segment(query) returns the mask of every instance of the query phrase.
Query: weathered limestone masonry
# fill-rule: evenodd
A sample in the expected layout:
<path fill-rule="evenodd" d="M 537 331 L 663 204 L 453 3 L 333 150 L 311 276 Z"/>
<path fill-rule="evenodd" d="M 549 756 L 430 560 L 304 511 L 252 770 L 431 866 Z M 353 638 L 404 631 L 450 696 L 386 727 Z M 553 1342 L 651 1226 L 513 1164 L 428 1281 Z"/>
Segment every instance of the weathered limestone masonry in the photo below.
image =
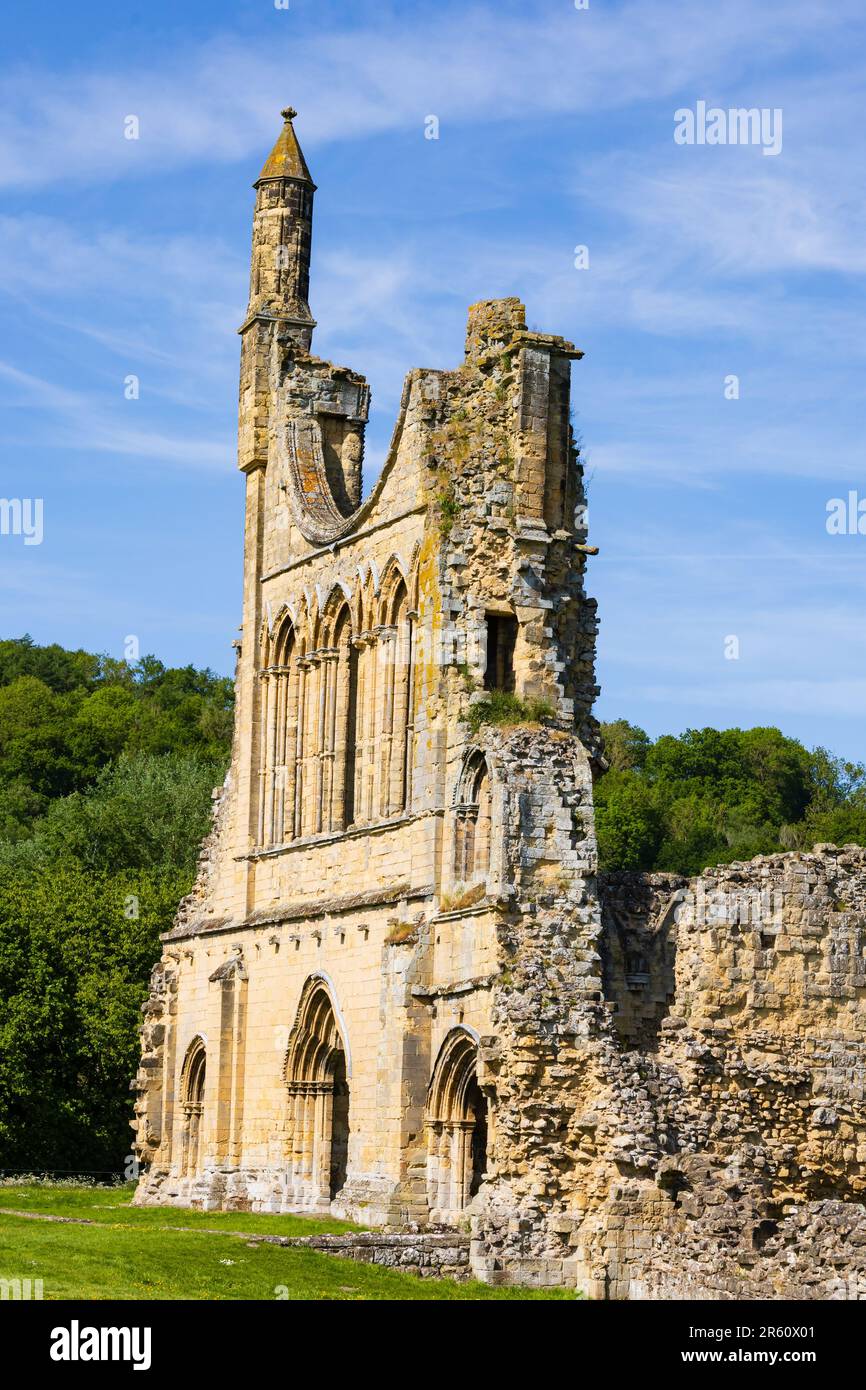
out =
<path fill-rule="evenodd" d="M 522 1244 L 534 1253 L 543 1235 L 512 1241 L 508 1222 L 543 1226 L 551 1189 L 563 1186 L 558 1137 L 586 1088 L 575 1062 L 601 990 L 589 758 L 596 748 L 594 661 L 595 606 L 582 589 L 587 542 L 582 478 L 569 424 L 570 364 L 580 354 L 564 339 L 528 331 L 518 300 L 481 302 L 470 310 L 464 363 L 454 371 L 411 371 L 381 477 L 362 503 L 360 475 L 370 391 L 360 374 L 314 357 L 308 293 L 313 187 L 289 113 L 256 187 L 250 303 L 242 330 L 239 460 L 247 481 L 244 609 L 233 757 L 194 888 L 166 937 L 145 1013 L 136 1116 L 138 1150 L 145 1164 L 138 1201 L 266 1209 L 329 1209 L 376 1223 L 462 1226 L 477 1212 L 480 1232 L 515 1245 L 508 1276 L 518 1278 Z M 519 721 L 499 727 L 467 715 L 503 692 Z"/>
<path fill-rule="evenodd" d="M 583 1228 L 580 1238 L 610 1297 L 866 1299 L 866 1107 L 864 1103 L 864 1036 L 866 1032 L 866 850 L 818 845 L 811 854 L 790 854 L 709 870 L 693 882 L 666 875 L 613 874 L 602 885 L 606 993 L 621 1047 L 612 1092 L 618 1092 L 617 1177 L 603 1211 Z"/>
<path fill-rule="evenodd" d="M 167 936 L 145 1008 L 134 1127 L 143 1170 L 137 1201 L 264 1210 L 326 1210 L 406 1233 L 374 1246 L 419 1269 L 462 1268 L 468 1233 L 474 1274 L 493 1281 L 572 1284 L 597 1297 L 866 1297 L 862 1075 L 866 870 L 863 851 L 824 849 L 715 870 L 692 882 L 664 876 L 597 875 L 591 775 L 601 764 L 593 707 L 596 612 L 582 585 L 588 546 L 582 474 L 569 423 L 571 343 L 528 330 L 518 300 L 485 301 L 470 308 L 464 363 L 454 371 L 410 371 L 386 462 L 370 495 L 362 502 L 361 473 L 370 392 L 362 375 L 314 357 L 308 291 L 314 188 L 287 110 L 281 135 L 257 182 L 249 310 L 241 331 L 239 463 L 246 479 L 245 574 L 233 755 L 194 887 Z"/>

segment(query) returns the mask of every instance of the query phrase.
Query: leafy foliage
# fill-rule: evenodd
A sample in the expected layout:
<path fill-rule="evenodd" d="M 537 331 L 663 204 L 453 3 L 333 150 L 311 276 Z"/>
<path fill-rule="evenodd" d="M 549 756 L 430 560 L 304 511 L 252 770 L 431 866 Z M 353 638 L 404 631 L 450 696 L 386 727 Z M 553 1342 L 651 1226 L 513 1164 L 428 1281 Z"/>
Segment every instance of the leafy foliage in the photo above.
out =
<path fill-rule="evenodd" d="M 140 1010 L 160 941 L 193 878 L 198 846 L 209 825 L 211 788 L 222 779 L 230 748 L 233 682 L 193 667 L 171 669 L 149 656 L 133 665 L 57 646 L 37 647 L 28 637 L 0 642 L 0 1167 L 120 1171 L 131 1144 L 129 1082 L 137 1063 Z"/>
<path fill-rule="evenodd" d="M 596 817 L 601 867 L 698 873 L 706 866 L 829 841 L 866 843 L 866 768 L 845 761 L 820 748 L 811 751 L 774 728 L 687 730 L 681 737 L 663 736 L 652 742 L 643 730 L 622 720 L 601 725 L 610 766 L 595 786 Z"/>
<path fill-rule="evenodd" d="M 101 769 L 122 754 L 193 752 L 209 760 L 224 760 L 229 746 L 233 711 L 233 682 L 206 669 L 168 668 L 150 655 L 133 664 L 81 652 L 67 652 L 57 646 L 38 647 L 26 637 L 0 642 L 0 833 L 6 839 L 27 837 L 52 799 L 86 789 L 95 782 Z"/>
<path fill-rule="evenodd" d="M 158 947 L 159 933 L 169 928 L 178 900 L 189 887 L 189 872 L 98 872 L 71 862 L 44 869 L 23 871 L 0 867 L 0 1164 L 9 1169 L 121 1170 L 131 1144 L 129 1082 L 136 1068 L 141 1003 Z"/>

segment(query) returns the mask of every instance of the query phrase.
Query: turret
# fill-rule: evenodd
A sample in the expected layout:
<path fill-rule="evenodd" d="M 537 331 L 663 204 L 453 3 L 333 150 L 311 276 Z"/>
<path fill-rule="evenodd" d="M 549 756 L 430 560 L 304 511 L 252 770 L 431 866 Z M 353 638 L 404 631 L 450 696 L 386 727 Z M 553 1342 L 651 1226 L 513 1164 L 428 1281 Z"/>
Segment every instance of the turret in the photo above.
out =
<path fill-rule="evenodd" d="M 313 200 L 315 188 L 292 126 L 296 111 L 288 106 L 282 113 L 284 126 L 254 186 L 256 194 L 253 228 L 249 306 L 239 333 L 242 337 L 239 400 L 238 465 L 247 477 L 246 498 L 243 640 L 236 684 L 239 709 L 250 711 L 255 707 L 255 642 L 262 622 L 261 569 L 265 530 L 266 473 L 274 389 L 281 343 L 294 342 L 301 353 L 309 353 L 314 325 L 308 302 Z M 238 770 L 238 800 L 240 823 L 253 829 L 256 788 L 250 747 L 243 749 Z"/>
<path fill-rule="evenodd" d="M 314 324 L 308 303 L 313 199 L 315 188 L 292 125 L 296 111 L 291 106 L 283 110 L 284 126 L 254 186 L 256 193 L 253 229 L 249 304 L 245 319 L 239 331 L 242 337 L 239 404 L 238 464 L 243 471 L 266 466 L 271 397 L 270 362 L 275 337 L 293 340 L 303 352 L 309 352 Z"/>
<path fill-rule="evenodd" d="M 253 316 L 279 320 L 281 327 L 305 349 L 309 349 L 315 324 L 308 304 L 313 202 L 315 188 L 292 124 L 296 111 L 289 106 L 283 110 L 284 126 L 254 186 L 257 194 L 254 216 L 250 290 L 247 323 Z"/>

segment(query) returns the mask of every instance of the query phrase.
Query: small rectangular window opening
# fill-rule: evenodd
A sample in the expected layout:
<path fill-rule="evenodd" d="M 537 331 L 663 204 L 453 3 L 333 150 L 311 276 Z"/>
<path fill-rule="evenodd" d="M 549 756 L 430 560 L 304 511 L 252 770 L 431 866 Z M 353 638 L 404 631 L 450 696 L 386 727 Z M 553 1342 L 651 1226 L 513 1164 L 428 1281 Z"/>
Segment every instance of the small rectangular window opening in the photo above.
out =
<path fill-rule="evenodd" d="M 484 686 L 486 690 L 498 690 L 513 692 L 515 688 L 514 657 L 518 626 L 516 618 L 508 614 L 488 613 L 486 617 L 487 635 L 487 660 L 484 678 Z"/>

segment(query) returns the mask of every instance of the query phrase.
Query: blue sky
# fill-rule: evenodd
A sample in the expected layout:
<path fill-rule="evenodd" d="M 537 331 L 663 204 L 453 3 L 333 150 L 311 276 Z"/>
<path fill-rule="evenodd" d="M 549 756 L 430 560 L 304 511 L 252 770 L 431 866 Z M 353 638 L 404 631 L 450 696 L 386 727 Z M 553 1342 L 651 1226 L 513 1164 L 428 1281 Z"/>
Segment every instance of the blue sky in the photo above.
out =
<path fill-rule="evenodd" d="M 255 0 L 36 7 L 18 2 L 0 22 L 0 425 L 3 497 L 44 497 L 44 543 L 0 535 L 0 632 L 120 654 L 129 633 L 164 660 L 230 670 L 241 601 L 242 481 L 234 466 L 238 348 L 247 284 L 253 181 L 280 128 L 279 109 L 289 101 L 300 110 L 296 128 L 317 185 L 311 294 L 318 352 L 367 373 L 375 398 L 367 461 L 375 469 L 384 455 L 406 370 L 460 362 L 467 304 L 484 296 L 521 295 L 531 325 L 572 338 L 587 354 L 574 370 L 574 405 L 587 459 L 592 539 L 601 548 L 587 575 L 601 612 L 599 716 L 631 718 L 653 734 L 692 726 L 774 724 L 807 742 L 866 759 L 865 536 L 827 534 L 827 501 L 866 487 L 863 463 L 864 274 L 866 270 L 864 13 L 861 1 L 661 0 L 456 4 Z M 676 145 L 674 112 L 702 100 L 713 106 L 782 109 L 783 150 L 770 158 L 757 146 Z M 140 139 L 123 139 L 126 115 L 139 116 Z M 124 399 L 127 375 L 140 377 L 140 399 Z M 439 117 L 439 140 L 424 139 L 425 117 Z M 725 400 L 725 377 L 739 377 L 740 399 Z M 575 269 L 574 246 L 589 247 L 589 269 Z M 739 660 L 725 659 L 728 636 L 739 638 Z"/>

